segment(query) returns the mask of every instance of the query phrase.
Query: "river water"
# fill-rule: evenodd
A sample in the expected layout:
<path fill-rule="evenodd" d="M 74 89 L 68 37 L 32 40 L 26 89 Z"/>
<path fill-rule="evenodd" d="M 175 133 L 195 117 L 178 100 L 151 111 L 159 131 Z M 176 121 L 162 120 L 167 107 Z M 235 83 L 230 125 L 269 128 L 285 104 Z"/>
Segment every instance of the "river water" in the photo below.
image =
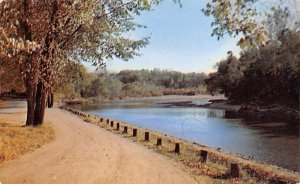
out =
<path fill-rule="evenodd" d="M 105 102 L 100 104 L 78 105 L 72 107 L 92 114 L 99 115 L 121 121 L 141 127 L 151 129 L 163 133 L 216 148 L 220 148 L 231 153 L 240 154 L 258 161 L 275 165 L 292 170 L 300 172 L 300 147 L 299 122 L 290 123 L 278 122 L 270 122 L 248 121 L 234 116 L 235 112 L 216 109 L 193 107 L 163 107 L 154 100 L 147 101 L 141 100 L 127 101 L 117 100 L 119 101 Z M 208 99 L 194 99 L 193 102 L 205 103 Z"/>

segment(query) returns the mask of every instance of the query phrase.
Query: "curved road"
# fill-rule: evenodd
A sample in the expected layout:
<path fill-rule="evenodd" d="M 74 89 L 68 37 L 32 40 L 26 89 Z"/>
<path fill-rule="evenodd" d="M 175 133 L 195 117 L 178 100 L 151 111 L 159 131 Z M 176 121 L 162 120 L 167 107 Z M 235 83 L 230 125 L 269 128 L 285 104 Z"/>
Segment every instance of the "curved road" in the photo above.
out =
<path fill-rule="evenodd" d="M 125 184 L 141 184 L 145 183 L 158 184 L 188 184 L 197 183 L 194 178 L 182 170 L 172 162 L 160 155 L 146 148 L 91 124 L 85 123 L 77 117 L 67 112 L 56 109 L 47 110 L 46 117 L 46 121 L 50 121 L 54 126 L 56 133 L 56 139 L 52 142 L 34 151 L 20 157 L 19 159 L 4 163 L 0 165 L 0 183 L 5 184 L 15 184 L 22 183 L 26 184 L 69 183 L 73 184 L 77 183 L 84 184 L 93 183 L 106 184 L 112 184 L 116 183 Z"/>

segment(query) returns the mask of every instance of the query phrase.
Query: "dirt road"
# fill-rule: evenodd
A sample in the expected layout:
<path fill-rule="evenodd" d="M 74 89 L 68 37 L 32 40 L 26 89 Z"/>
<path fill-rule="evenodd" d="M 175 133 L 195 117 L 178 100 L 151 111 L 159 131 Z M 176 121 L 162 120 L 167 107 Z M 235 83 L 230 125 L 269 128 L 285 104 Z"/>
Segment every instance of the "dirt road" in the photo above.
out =
<path fill-rule="evenodd" d="M 142 184 L 146 183 L 157 184 L 188 184 L 197 183 L 190 175 L 186 173 L 173 163 L 160 155 L 139 145 L 91 124 L 85 123 L 80 119 L 69 113 L 57 109 L 47 110 L 46 117 L 46 121 L 51 121 L 56 131 L 56 138 L 53 142 L 42 147 L 35 151 L 22 156 L 16 160 L 4 163 L 0 167 L 0 181 L 3 184 L 16 184 L 20 183 L 31 184 L 55 184 L 57 183 L 62 184 L 69 183 L 74 184 L 78 183 L 83 184 L 93 183 L 106 184 L 112 184 L 116 183 L 121 184 Z"/>

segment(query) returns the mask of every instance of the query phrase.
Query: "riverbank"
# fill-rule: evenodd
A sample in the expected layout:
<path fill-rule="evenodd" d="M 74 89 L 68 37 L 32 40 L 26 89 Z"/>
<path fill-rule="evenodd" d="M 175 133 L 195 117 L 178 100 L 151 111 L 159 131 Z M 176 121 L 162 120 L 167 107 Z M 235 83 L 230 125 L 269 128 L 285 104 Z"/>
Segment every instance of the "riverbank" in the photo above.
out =
<path fill-rule="evenodd" d="M 239 115 L 248 119 L 253 119 L 265 121 L 267 120 L 271 120 L 282 121 L 288 123 L 295 124 L 299 124 L 300 120 L 300 110 L 298 109 L 293 109 L 289 107 L 280 105 L 273 104 L 265 106 L 260 106 L 256 104 L 252 103 L 245 103 L 247 104 L 242 104 L 240 110 L 238 111 Z"/>
<path fill-rule="evenodd" d="M 193 98 L 184 96 L 179 96 L 161 97 L 157 97 L 152 99 L 157 101 L 161 104 L 165 105 L 165 107 L 202 107 L 216 109 L 220 109 L 222 110 L 236 112 L 234 115 L 237 117 L 249 120 L 266 121 L 282 121 L 288 123 L 292 123 L 296 124 L 300 122 L 300 110 L 286 106 L 276 104 L 264 105 L 259 105 L 251 102 L 240 104 L 236 104 L 227 99 L 222 96 L 198 95 Z M 201 104 L 195 103 L 200 99 L 205 99 L 209 102 Z M 142 99 L 137 98 L 138 101 Z M 163 101 L 163 103 L 159 102 Z"/>
<path fill-rule="evenodd" d="M 93 103 L 97 103 L 113 101 L 120 101 L 133 102 L 137 101 L 152 102 L 159 102 L 176 101 L 180 101 L 187 100 L 196 101 L 200 99 L 203 100 L 207 100 L 204 102 L 207 102 L 212 99 L 223 99 L 225 98 L 221 95 L 214 96 L 208 95 L 195 95 L 191 96 L 181 95 L 167 95 L 163 96 L 143 97 L 132 97 L 118 98 L 112 99 L 114 98 L 109 99 L 103 98 L 89 98 L 69 99 L 65 99 L 61 101 L 68 105 L 75 104 L 81 104 L 88 103 L 86 104 Z"/>
<path fill-rule="evenodd" d="M 190 173 L 197 178 L 197 177 L 206 176 L 217 181 L 227 183 L 296 183 L 300 181 L 300 177 L 299 173 L 293 172 L 279 167 L 251 161 L 232 154 L 205 146 L 179 139 L 171 136 L 165 135 L 152 131 L 127 124 L 128 123 L 114 121 L 103 117 L 89 115 L 76 110 L 71 110 L 72 112 L 81 116 L 86 121 L 97 125 L 107 130 L 130 140 L 141 144 L 161 154 L 166 156 L 177 163 L 181 165 Z M 232 177 L 230 169 L 231 165 L 236 163 L 240 166 L 240 174 L 238 178 Z M 199 162 L 199 155 L 200 150 L 208 152 L 208 158 L 207 162 Z M 175 143 L 179 143 L 180 147 L 180 154 L 175 154 Z M 145 132 L 149 132 L 150 139 L 149 141 L 145 141 Z M 162 146 L 157 146 L 157 138 L 162 138 Z M 136 129 L 137 133 L 136 137 L 133 136 L 133 130 Z M 127 127 L 127 133 L 124 133 L 125 127 Z M 119 129 L 116 127 L 119 122 Z"/>

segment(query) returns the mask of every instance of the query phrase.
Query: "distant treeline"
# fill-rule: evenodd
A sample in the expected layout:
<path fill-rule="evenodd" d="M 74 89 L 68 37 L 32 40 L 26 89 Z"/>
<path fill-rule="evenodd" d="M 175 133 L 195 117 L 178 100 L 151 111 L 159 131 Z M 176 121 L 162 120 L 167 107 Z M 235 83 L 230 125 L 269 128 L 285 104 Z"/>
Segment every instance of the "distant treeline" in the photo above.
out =
<path fill-rule="evenodd" d="M 78 73 L 71 78 L 74 78 L 58 88 L 57 92 L 64 94 L 65 98 L 76 98 L 81 97 L 85 98 L 94 97 L 112 98 L 131 97 L 153 96 L 177 94 L 180 95 L 192 95 L 206 93 L 206 89 L 204 85 L 206 76 L 206 73 L 183 73 L 175 71 L 163 70 L 158 69 L 150 70 L 123 70 L 118 73 L 100 72 L 88 72 L 84 66 L 81 65 L 77 66 Z"/>
<path fill-rule="evenodd" d="M 232 101 L 239 103 L 248 102 L 253 102 L 259 105 L 277 104 L 282 105 L 287 105 L 294 108 L 299 108 L 300 96 L 300 32 L 284 31 L 276 42 L 269 42 L 266 46 L 259 48 L 252 48 L 242 52 L 240 58 L 230 55 L 225 60 L 221 61 L 217 64 L 217 72 L 209 74 L 209 76 L 206 80 L 207 89 L 211 93 L 222 93 Z"/>
<path fill-rule="evenodd" d="M 0 98 L 20 98 L 25 99 L 27 95 L 26 94 L 25 92 L 17 92 L 13 89 L 9 92 L 0 92 Z"/>

